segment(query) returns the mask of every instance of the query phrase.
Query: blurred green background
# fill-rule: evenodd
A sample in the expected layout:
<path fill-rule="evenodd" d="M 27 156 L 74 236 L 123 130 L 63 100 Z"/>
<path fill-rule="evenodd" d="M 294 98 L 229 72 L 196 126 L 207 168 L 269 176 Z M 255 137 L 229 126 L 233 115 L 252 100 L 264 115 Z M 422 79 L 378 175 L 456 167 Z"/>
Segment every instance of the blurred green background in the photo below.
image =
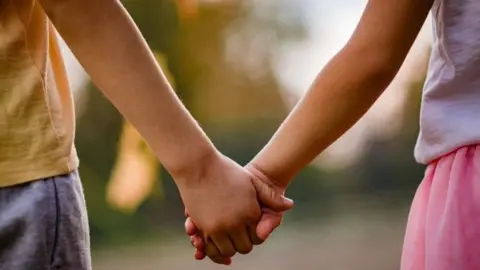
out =
<path fill-rule="evenodd" d="M 221 151 L 241 164 L 245 164 L 261 149 L 325 63 L 345 43 L 355 26 L 365 4 L 363 0 L 322 1 L 250 0 L 239 1 L 229 0 L 124 0 L 125 5 L 137 23 L 182 100 Z M 251 255 L 235 257 L 231 269 L 284 269 L 313 270 L 324 269 L 339 270 L 348 269 L 389 270 L 399 269 L 400 252 L 409 204 L 423 173 L 423 167 L 414 162 L 412 155 L 417 133 L 417 122 L 421 91 L 428 52 L 428 39 L 421 39 L 396 80 L 365 118 L 300 174 L 288 190 L 288 196 L 296 201 L 295 209 L 287 214 L 284 224 L 263 246 L 256 248 Z M 183 207 L 175 186 L 168 175 L 154 158 L 140 137 L 78 69 L 70 68 L 72 79 L 81 82 L 75 88 L 77 107 L 77 147 L 81 160 L 81 172 L 89 210 L 93 251 L 94 269 L 108 270 L 138 269 L 197 270 L 222 268 L 207 261 L 197 262 L 193 260 L 193 250 L 183 232 Z M 75 67 L 76 63 L 70 60 L 69 67 Z"/>

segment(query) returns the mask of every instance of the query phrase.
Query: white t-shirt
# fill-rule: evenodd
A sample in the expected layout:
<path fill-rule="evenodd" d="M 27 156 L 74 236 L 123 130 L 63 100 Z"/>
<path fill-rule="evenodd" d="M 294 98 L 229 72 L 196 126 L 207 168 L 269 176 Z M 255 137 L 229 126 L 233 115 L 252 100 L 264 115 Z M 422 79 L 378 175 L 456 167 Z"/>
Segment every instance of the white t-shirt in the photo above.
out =
<path fill-rule="evenodd" d="M 480 143 L 480 0 L 436 0 L 432 9 L 434 33 L 434 39 L 427 77 L 423 92 L 420 120 L 420 132 L 415 150 L 415 158 L 420 163 L 427 164 L 436 159 L 455 150 L 460 147 Z"/>

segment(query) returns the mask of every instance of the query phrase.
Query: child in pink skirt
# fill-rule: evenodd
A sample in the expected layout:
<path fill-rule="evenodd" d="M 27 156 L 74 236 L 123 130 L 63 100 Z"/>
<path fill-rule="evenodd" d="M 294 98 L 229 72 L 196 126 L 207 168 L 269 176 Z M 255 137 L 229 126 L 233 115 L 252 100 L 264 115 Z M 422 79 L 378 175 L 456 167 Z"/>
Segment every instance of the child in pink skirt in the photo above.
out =
<path fill-rule="evenodd" d="M 424 87 L 420 120 L 420 134 L 415 150 L 416 161 L 428 165 L 423 181 L 420 185 L 413 201 L 407 227 L 401 263 L 401 270 L 480 270 L 480 145 L 480 48 L 480 2 L 473 0 L 369 0 L 359 25 L 348 43 L 329 63 L 318 76 L 313 85 L 262 151 L 255 157 L 247 168 L 282 194 L 294 175 L 346 131 L 369 109 L 395 76 L 429 13 L 433 15 L 434 39 L 427 79 Z M 266 213 L 257 227 L 257 235 L 265 239 L 278 223 L 265 221 L 271 219 L 273 211 L 268 209 L 269 205 L 264 203 Z M 197 248 L 197 259 L 207 255 L 201 233 L 195 230 L 191 220 L 187 220 L 187 231 L 192 237 L 192 241 Z M 266 190 L 257 190 L 260 194 Z"/>

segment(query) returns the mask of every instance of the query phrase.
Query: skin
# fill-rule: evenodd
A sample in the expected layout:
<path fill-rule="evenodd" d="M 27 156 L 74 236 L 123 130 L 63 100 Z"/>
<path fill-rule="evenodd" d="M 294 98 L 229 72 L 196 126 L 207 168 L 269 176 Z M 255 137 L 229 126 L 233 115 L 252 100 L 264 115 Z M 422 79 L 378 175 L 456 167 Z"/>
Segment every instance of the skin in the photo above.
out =
<path fill-rule="evenodd" d="M 354 33 L 349 41 L 344 47 L 325 67 L 319 74 L 310 89 L 300 101 L 265 147 L 251 162 L 266 178 L 271 179 L 280 186 L 286 187 L 297 173 L 308 164 L 320 153 L 354 125 L 368 110 L 383 92 L 393 79 L 404 61 L 432 6 L 434 0 L 369 0 L 362 17 Z M 201 258 L 204 253 L 202 238 L 194 234 L 194 224 L 187 224 L 187 233 L 192 236 L 192 242 L 199 246 L 196 257 Z"/>
<path fill-rule="evenodd" d="M 211 244 L 211 258 L 218 263 L 226 263 L 226 258 L 233 256 L 237 251 L 248 253 L 259 240 L 255 233 L 257 224 L 263 216 L 257 197 L 257 190 L 260 184 L 251 173 L 217 151 L 211 142 L 177 97 L 172 89 L 138 29 L 127 12 L 118 0 L 38 0 L 48 17 L 97 86 L 119 111 L 133 124 L 174 179 L 190 217 L 207 243 Z M 294 203 L 278 194 L 274 196 L 263 196 L 262 201 L 276 211 L 284 211 L 292 207 Z M 276 193 L 270 190 L 266 193 L 270 195 Z"/>
<path fill-rule="evenodd" d="M 256 227 L 256 238 L 251 242 L 256 245 L 263 243 L 269 236 L 282 222 L 284 210 L 273 207 L 273 204 L 268 204 L 262 203 L 262 216 Z M 267 202 L 272 200 L 276 197 L 281 196 L 285 193 L 285 187 L 273 181 L 264 174 L 260 169 L 255 167 L 252 163 L 246 166 L 246 168 L 253 176 L 253 180 L 257 193 L 258 200 L 261 202 Z M 204 242 L 201 231 L 195 226 L 187 212 L 187 219 L 185 223 L 185 228 L 188 235 L 190 236 L 192 245 L 197 249 L 194 256 L 197 260 L 201 260 L 208 256 L 212 261 L 216 262 L 218 255 L 215 250 L 215 244 L 211 242 Z M 220 258 L 223 264 L 229 265 L 231 262 L 231 257 Z M 239 250 L 238 250 L 240 254 L 245 254 Z"/>

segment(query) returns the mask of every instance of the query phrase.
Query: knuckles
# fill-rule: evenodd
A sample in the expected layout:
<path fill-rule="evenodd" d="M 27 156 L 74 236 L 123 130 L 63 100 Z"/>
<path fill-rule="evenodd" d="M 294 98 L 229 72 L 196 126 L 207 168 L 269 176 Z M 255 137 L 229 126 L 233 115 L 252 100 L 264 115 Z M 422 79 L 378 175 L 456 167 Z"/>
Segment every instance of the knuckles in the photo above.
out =
<path fill-rule="evenodd" d="M 228 222 L 207 223 L 204 228 L 204 233 L 205 233 L 212 236 L 217 235 L 227 234 L 231 232 L 236 231 L 239 226 L 236 222 L 232 222 L 230 221 Z"/>
<path fill-rule="evenodd" d="M 240 230 L 244 229 L 247 225 L 251 224 L 255 224 L 258 222 L 260 215 L 260 210 L 257 212 L 240 215 L 233 216 L 229 215 L 228 216 L 219 220 L 209 220 L 201 226 L 204 233 L 211 235 L 216 235 L 220 234 L 233 233 Z"/>

